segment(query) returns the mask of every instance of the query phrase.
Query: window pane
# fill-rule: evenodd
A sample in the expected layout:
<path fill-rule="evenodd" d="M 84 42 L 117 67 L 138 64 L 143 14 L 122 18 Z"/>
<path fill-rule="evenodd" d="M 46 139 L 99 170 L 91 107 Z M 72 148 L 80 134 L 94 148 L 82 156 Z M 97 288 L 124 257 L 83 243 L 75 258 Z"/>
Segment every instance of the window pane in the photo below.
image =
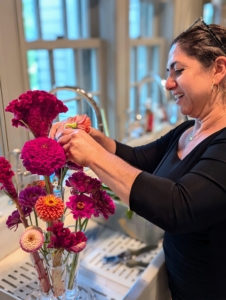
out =
<path fill-rule="evenodd" d="M 147 59 L 147 47 L 143 46 L 139 46 L 138 48 L 137 46 L 137 80 L 140 81 L 143 77 L 147 75 L 148 70 Z"/>
<path fill-rule="evenodd" d="M 35 0 L 23 0 L 22 2 L 23 16 L 24 28 L 25 40 L 29 42 L 29 41 L 33 41 L 38 39 L 38 28 L 37 24 L 38 22 L 37 17 L 35 4 Z"/>
<path fill-rule="evenodd" d="M 40 16 L 42 39 L 47 40 L 55 40 L 55 39 L 64 37 L 64 29 L 63 12 L 62 1 L 60 0 L 51 1 L 53 0 L 39 0 Z"/>
<path fill-rule="evenodd" d="M 208 24 L 214 23 L 214 9 L 213 4 L 209 3 L 205 3 L 207 4 L 204 4 L 203 9 L 203 17 L 204 21 Z"/>
<path fill-rule="evenodd" d="M 29 79 L 30 85 L 30 87 L 33 91 L 33 89 L 46 90 L 46 91 L 50 90 L 52 86 L 51 81 L 50 72 L 49 59 L 49 55 L 47 50 L 31 50 L 27 52 L 28 68 Z"/>
<path fill-rule="evenodd" d="M 79 10 L 79 0 L 68 0 L 66 1 L 67 17 L 68 37 L 70 39 L 78 39 L 80 36 L 80 22 L 79 22 L 81 15 L 80 17 Z"/>
<path fill-rule="evenodd" d="M 138 0 L 130 0 L 129 11 L 129 34 L 130 38 L 134 39 L 142 37 L 149 37 L 153 36 L 153 29 L 154 9 L 153 5 L 151 2 Z"/>
<path fill-rule="evenodd" d="M 129 34 L 130 38 L 134 38 L 134 39 L 139 37 L 140 35 L 140 0 L 130 0 L 129 11 Z"/>
<path fill-rule="evenodd" d="M 54 69 L 55 85 L 58 86 L 63 86 L 67 85 L 74 86 L 76 85 L 76 81 L 75 76 L 76 78 L 75 72 L 74 51 L 71 49 L 56 49 L 53 51 L 54 65 Z"/>

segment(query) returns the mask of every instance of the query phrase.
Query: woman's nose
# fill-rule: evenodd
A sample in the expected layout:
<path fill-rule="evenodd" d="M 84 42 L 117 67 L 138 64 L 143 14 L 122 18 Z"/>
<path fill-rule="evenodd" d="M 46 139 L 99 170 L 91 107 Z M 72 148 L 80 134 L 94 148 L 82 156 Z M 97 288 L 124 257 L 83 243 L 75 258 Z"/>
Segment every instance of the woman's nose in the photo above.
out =
<path fill-rule="evenodd" d="M 167 90 L 171 90 L 175 88 L 177 84 L 175 80 L 170 76 L 168 76 L 168 78 L 166 80 L 165 87 Z"/>

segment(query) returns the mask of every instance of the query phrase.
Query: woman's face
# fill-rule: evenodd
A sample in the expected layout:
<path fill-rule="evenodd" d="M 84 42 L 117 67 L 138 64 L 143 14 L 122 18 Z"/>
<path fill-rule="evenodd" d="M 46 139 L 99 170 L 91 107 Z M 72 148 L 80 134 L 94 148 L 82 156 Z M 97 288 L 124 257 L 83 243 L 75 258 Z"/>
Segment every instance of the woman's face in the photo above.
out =
<path fill-rule="evenodd" d="M 204 69 L 197 59 L 193 57 L 189 56 L 184 52 L 183 52 L 178 44 L 174 44 L 171 49 L 169 53 L 167 68 L 168 73 L 168 77 L 166 83 L 166 89 L 170 91 L 175 98 L 176 103 L 179 107 L 182 113 L 183 114 L 195 118 L 201 117 L 204 114 L 208 113 L 208 110 L 210 110 L 211 94 L 212 94 L 211 89 L 213 81 L 213 71 L 211 68 L 208 70 Z"/>

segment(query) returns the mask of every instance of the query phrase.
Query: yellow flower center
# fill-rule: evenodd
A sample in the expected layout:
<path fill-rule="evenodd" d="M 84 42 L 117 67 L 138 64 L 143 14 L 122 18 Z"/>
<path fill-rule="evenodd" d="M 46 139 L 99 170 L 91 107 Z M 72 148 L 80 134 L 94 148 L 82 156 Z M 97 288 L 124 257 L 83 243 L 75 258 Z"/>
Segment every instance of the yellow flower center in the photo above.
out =
<path fill-rule="evenodd" d="M 57 198 L 53 195 L 47 195 L 46 197 L 45 195 L 44 204 L 46 205 L 51 206 L 55 206 L 59 203 L 58 202 Z"/>
<path fill-rule="evenodd" d="M 75 122 L 73 123 L 67 123 L 64 128 L 65 129 L 69 128 L 76 129 L 77 127 L 77 123 Z"/>
<path fill-rule="evenodd" d="M 84 209 L 85 205 L 83 202 L 78 202 L 77 205 L 77 209 L 82 210 Z"/>

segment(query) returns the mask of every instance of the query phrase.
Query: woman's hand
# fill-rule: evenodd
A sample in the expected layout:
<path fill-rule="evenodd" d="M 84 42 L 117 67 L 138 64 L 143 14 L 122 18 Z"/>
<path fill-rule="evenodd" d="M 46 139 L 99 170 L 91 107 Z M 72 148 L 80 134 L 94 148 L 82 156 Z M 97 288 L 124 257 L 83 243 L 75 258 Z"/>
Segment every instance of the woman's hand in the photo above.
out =
<path fill-rule="evenodd" d="M 54 123 L 53 125 L 52 123 L 52 126 L 50 130 L 49 137 L 53 139 L 58 140 L 62 134 L 62 132 L 66 129 L 64 129 L 66 124 L 69 123 L 72 118 L 69 117 L 69 118 L 63 121 Z M 68 134 L 72 133 L 73 131 L 74 130 L 70 128 L 68 129 L 67 129 Z"/>
<path fill-rule="evenodd" d="M 109 138 L 103 134 L 103 133 L 96 129 L 92 127 L 90 129 L 89 135 L 98 143 L 109 152 L 115 155 L 116 147 L 115 141 Z M 49 136 L 50 138 L 58 140 L 62 135 L 63 130 L 64 131 L 64 135 L 68 134 L 72 134 L 74 131 L 75 130 L 70 128 L 66 130 L 65 127 L 65 126 L 67 123 L 71 123 L 73 119 L 74 118 L 70 117 L 64 121 L 54 123 L 51 128 Z"/>
<path fill-rule="evenodd" d="M 104 150 L 105 153 L 105 150 L 88 134 L 85 131 L 77 129 L 72 130 L 70 129 L 66 129 L 62 131 L 60 137 L 58 141 L 63 147 L 66 154 L 67 160 L 74 162 L 82 166 L 89 166 L 90 163 L 99 157 Z"/>

